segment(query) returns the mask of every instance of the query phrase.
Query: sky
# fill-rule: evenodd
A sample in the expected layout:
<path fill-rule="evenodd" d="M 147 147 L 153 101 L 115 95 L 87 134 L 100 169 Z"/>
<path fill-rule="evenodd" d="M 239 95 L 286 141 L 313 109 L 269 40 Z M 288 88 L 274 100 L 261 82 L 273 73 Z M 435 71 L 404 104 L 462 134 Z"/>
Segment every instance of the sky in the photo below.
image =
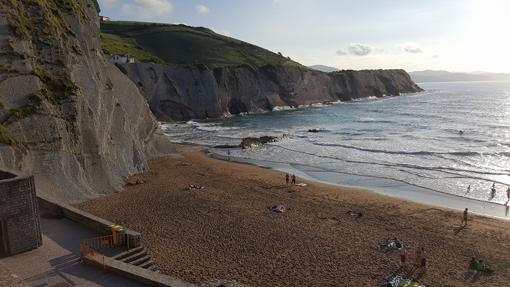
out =
<path fill-rule="evenodd" d="M 360 69 L 401 68 L 411 71 L 431 69 L 464 72 L 482 71 L 491 72 L 510 72 L 510 0 L 362 0 L 213 0 L 98 0 L 101 7 L 101 15 L 110 17 L 114 20 L 125 20 L 170 23 L 179 23 L 210 28 L 219 33 L 245 41 L 285 55 L 305 65 L 321 64 L 342 69 Z"/>

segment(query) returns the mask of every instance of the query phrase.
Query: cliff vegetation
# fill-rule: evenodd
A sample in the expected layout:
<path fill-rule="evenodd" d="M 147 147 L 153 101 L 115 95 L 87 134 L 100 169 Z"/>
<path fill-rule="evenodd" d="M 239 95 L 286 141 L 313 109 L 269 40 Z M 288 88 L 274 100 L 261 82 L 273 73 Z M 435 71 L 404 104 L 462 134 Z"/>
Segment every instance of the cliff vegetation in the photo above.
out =
<path fill-rule="evenodd" d="M 161 59 L 165 64 L 195 65 L 199 64 L 211 67 L 248 65 L 256 67 L 267 65 L 280 65 L 301 66 L 300 64 L 282 55 L 236 39 L 216 33 L 209 29 L 201 27 L 193 27 L 182 25 L 136 22 L 111 21 L 101 23 L 101 29 L 103 37 L 102 47 L 105 52 L 117 54 L 129 54 L 140 57 L 141 62 L 152 62 L 150 58 Z"/>

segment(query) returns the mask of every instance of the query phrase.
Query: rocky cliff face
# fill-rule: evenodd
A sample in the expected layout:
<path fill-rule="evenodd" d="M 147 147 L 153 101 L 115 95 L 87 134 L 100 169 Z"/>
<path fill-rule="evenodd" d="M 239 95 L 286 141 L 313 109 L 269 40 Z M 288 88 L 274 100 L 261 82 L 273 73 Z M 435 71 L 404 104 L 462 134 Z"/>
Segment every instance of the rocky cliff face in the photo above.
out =
<path fill-rule="evenodd" d="M 101 50 L 99 34 L 98 6 L 96 0 L 0 0 L 0 142 L 0 168 L 17 173 L 34 174 L 38 193 L 54 199 L 70 201 L 110 192 L 122 187 L 124 176 L 144 170 L 147 156 L 152 152 L 152 141 L 157 125 L 147 104 L 134 84 L 114 66 L 107 61 Z"/>
<path fill-rule="evenodd" d="M 269 65 L 258 68 L 248 66 L 209 68 L 205 66 L 187 67 L 145 63 L 119 65 L 122 71 L 129 76 L 147 99 L 152 110 L 160 120 L 186 120 L 192 118 L 219 117 L 238 113 L 269 111 L 279 106 L 289 106 L 294 107 L 326 102 L 341 101 L 373 96 L 396 95 L 421 91 L 404 70 L 380 70 L 342 71 L 331 73 L 325 73 L 298 66 L 275 66 Z"/>

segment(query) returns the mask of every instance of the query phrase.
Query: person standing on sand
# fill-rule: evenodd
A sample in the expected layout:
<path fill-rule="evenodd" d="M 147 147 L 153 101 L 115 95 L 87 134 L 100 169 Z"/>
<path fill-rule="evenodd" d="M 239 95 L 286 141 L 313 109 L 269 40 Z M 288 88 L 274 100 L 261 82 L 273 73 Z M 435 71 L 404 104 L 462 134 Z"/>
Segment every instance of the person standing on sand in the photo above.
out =
<path fill-rule="evenodd" d="M 509 200 L 510 202 L 510 185 L 507 189 L 507 200 L 508 198 L 507 204 Z"/>
<path fill-rule="evenodd" d="M 296 184 L 296 178 L 294 174 L 292 176 L 292 184 Z"/>
<path fill-rule="evenodd" d="M 286 185 L 290 184 L 289 183 L 289 174 L 286 174 L 285 177 Z"/>
<path fill-rule="evenodd" d="M 468 220 L 468 208 L 465 208 L 464 212 L 463 213 L 463 226 L 467 226 Z"/>

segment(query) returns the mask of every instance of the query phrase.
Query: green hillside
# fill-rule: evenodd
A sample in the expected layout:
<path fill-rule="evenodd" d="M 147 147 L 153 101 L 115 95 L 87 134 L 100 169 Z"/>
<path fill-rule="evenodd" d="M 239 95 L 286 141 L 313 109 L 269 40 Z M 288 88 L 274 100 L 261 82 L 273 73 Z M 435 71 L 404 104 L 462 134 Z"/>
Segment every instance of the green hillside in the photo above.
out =
<path fill-rule="evenodd" d="M 187 65 L 202 64 L 210 66 L 223 66 L 248 64 L 254 66 L 262 66 L 267 64 L 278 65 L 301 65 L 278 54 L 242 41 L 218 34 L 209 29 L 200 27 L 191 27 L 184 25 L 176 25 L 152 23 L 112 21 L 101 23 L 102 41 L 103 51 L 108 54 L 131 54 L 140 62 L 162 62 Z"/>

